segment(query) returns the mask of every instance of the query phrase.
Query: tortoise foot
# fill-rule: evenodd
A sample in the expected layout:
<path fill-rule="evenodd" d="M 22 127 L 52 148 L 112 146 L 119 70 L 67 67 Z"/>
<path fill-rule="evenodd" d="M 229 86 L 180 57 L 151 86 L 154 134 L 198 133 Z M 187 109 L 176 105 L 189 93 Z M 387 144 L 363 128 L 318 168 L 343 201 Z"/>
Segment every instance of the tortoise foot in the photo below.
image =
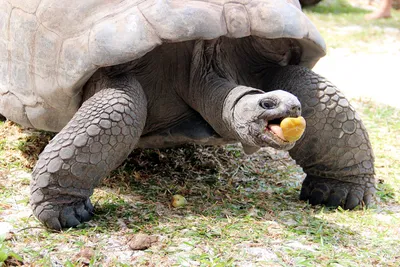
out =
<path fill-rule="evenodd" d="M 313 176 L 307 176 L 303 183 L 300 195 L 300 200 L 308 200 L 310 204 L 315 205 L 322 204 L 329 207 L 336 207 L 340 206 L 346 209 L 353 209 L 358 206 L 367 206 L 371 203 L 376 190 L 374 184 L 375 183 L 365 183 L 361 184 Z M 363 182 L 366 177 L 362 177 Z"/>
<path fill-rule="evenodd" d="M 92 218 L 93 214 L 93 207 L 91 203 L 89 197 L 85 200 L 80 200 L 71 204 L 64 204 L 62 200 L 56 200 L 51 202 L 47 201 L 39 204 L 33 208 L 35 216 L 45 225 L 50 229 L 59 230 L 66 228 L 75 227 L 84 222 L 88 221 Z"/>

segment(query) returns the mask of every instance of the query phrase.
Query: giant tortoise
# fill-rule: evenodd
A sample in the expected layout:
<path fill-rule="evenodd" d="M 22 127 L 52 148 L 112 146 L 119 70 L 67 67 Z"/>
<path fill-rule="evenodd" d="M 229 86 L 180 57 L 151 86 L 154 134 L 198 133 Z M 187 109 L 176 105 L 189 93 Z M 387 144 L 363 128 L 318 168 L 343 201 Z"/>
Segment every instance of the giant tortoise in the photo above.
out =
<path fill-rule="evenodd" d="M 314 204 L 323 204 L 351 209 L 361 204 L 368 205 L 373 197 L 375 190 L 373 155 L 366 130 L 354 109 L 334 85 L 310 70 L 325 53 L 325 44 L 317 29 L 302 12 L 298 0 L 69 0 L 62 3 L 54 0 L 0 0 L 0 113 L 10 120 L 27 127 L 58 132 L 40 155 L 32 174 L 30 203 L 35 216 L 49 228 L 56 229 L 75 226 L 91 218 L 94 210 L 89 198 L 100 181 L 124 161 L 134 148 L 156 148 L 191 143 L 211 145 L 241 142 L 246 153 L 255 153 L 261 146 L 288 150 L 307 175 L 302 186 L 300 198 Z M 307 123 L 305 134 L 296 142 L 287 140 L 278 134 L 279 125 L 283 118 L 300 116 L 301 112 Z"/>

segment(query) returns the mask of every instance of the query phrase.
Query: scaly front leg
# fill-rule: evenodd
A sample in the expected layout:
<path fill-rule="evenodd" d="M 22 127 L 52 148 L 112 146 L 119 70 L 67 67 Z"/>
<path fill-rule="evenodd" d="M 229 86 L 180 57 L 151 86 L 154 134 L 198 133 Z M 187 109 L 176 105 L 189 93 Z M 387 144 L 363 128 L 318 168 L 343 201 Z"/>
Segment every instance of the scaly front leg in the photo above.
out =
<path fill-rule="evenodd" d="M 83 222 L 90 220 L 93 210 L 89 197 L 92 195 L 94 187 L 98 185 L 101 180 L 126 159 L 138 141 L 144 127 L 146 119 L 146 98 L 140 84 L 132 78 L 122 77 L 106 80 L 103 88 L 86 101 L 67 125 L 54 137 L 41 154 L 32 174 L 33 178 L 31 182 L 31 198 L 30 202 L 35 216 L 49 228 L 59 230 L 65 227 L 73 227 Z"/>

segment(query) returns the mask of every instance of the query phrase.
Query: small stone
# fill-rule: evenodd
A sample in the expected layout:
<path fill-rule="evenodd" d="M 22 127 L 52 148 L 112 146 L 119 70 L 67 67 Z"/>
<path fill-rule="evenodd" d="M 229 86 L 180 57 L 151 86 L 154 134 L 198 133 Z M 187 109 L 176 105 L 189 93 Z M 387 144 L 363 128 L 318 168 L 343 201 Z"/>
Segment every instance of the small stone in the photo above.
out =
<path fill-rule="evenodd" d="M 72 260 L 75 262 L 78 262 L 84 265 L 89 265 L 91 260 L 95 254 L 93 249 L 89 248 L 82 248 L 73 258 Z"/>
<path fill-rule="evenodd" d="M 129 241 L 128 246 L 133 250 L 143 250 L 147 249 L 152 246 L 152 245 L 158 241 L 158 237 L 156 236 L 152 236 L 145 234 L 137 234 L 132 237 L 133 238 Z"/>

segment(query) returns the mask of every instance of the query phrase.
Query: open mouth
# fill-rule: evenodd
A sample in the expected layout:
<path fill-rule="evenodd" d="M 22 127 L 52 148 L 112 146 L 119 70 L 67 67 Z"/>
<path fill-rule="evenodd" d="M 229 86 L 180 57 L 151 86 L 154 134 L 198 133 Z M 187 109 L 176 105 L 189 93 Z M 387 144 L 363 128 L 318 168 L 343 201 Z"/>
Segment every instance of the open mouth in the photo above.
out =
<path fill-rule="evenodd" d="M 266 134 L 278 141 L 283 142 L 289 142 L 289 141 L 285 139 L 282 128 L 280 127 L 281 123 L 284 118 L 277 118 L 269 121 L 265 121 L 265 125 L 264 129 L 263 134 Z"/>
<path fill-rule="evenodd" d="M 263 120 L 264 123 L 262 131 L 262 138 L 265 142 L 271 139 L 279 143 L 292 143 L 300 139 L 304 132 L 305 131 L 306 123 L 305 119 L 301 116 L 297 117 L 298 118 L 288 117 L 284 118 L 284 117 L 272 119 L 273 120 Z"/>

